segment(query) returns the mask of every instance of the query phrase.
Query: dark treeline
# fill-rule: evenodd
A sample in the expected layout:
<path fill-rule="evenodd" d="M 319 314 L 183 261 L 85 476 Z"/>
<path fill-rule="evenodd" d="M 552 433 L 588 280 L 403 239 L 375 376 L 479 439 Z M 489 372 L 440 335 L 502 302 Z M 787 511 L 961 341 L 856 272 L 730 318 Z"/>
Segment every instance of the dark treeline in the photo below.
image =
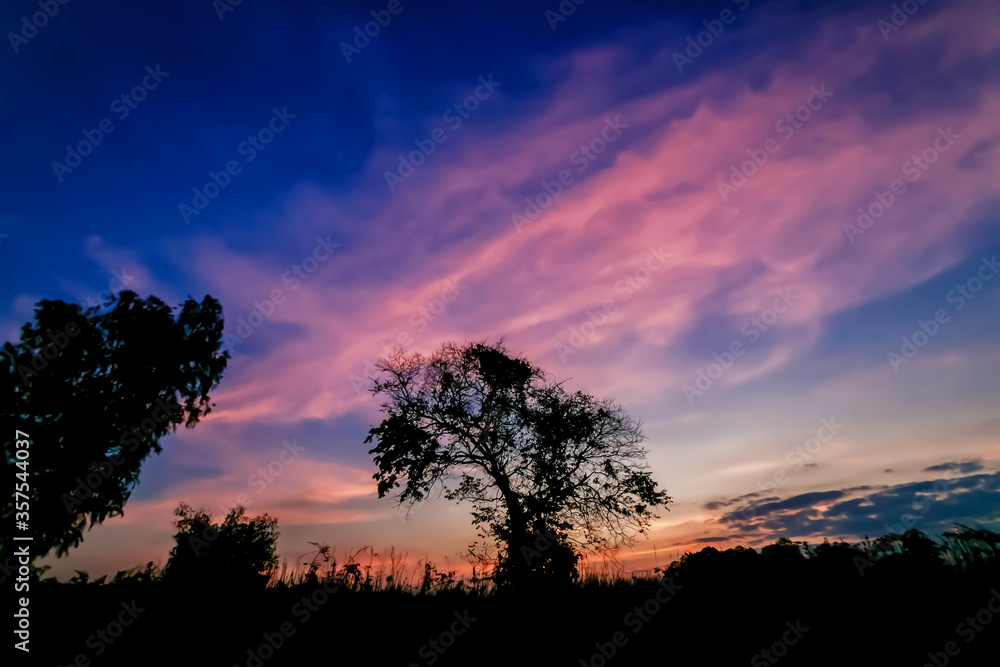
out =
<path fill-rule="evenodd" d="M 308 568 L 294 578 L 272 570 L 270 577 L 246 578 L 269 562 L 268 536 L 276 536 L 273 522 L 234 516 L 229 529 L 191 550 L 192 530 L 204 531 L 203 517 L 187 508 L 179 512 L 177 545 L 163 571 L 152 565 L 117 575 L 112 581 L 88 582 L 83 574 L 64 584 L 45 579 L 34 586 L 33 613 L 38 633 L 32 656 L 45 665 L 116 665 L 156 659 L 157 664 L 269 666 L 319 664 L 384 665 L 774 665 L 994 665 L 1000 633 L 1000 534 L 959 526 L 936 541 L 916 530 L 852 544 L 842 542 L 807 544 L 782 539 L 759 550 L 737 547 L 722 551 L 711 547 L 689 554 L 646 578 L 583 577 L 575 583 L 534 581 L 530 587 L 496 587 L 456 579 L 426 566 L 427 575 L 415 587 L 351 562 L 338 565 L 321 544 Z M 237 554 L 246 550 L 247 561 L 242 568 Z"/>

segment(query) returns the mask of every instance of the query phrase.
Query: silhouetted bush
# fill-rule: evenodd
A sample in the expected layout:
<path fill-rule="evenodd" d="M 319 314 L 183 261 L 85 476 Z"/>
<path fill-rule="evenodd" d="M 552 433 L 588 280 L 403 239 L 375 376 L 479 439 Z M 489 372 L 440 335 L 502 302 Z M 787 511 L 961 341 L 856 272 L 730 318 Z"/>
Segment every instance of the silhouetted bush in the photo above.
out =
<path fill-rule="evenodd" d="M 174 536 L 175 544 L 164 570 L 164 579 L 176 583 L 192 585 L 228 585 L 265 586 L 277 567 L 276 545 L 277 537 L 277 520 L 265 514 L 251 519 L 245 516 L 245 509 L 241 506 L 232 509 L 221 524 L 212 523 L 210 515 L 203 509 L 196 510 L 182 502 L 175 512 L 179 519 L 174 523 L 178 531 Z"/>

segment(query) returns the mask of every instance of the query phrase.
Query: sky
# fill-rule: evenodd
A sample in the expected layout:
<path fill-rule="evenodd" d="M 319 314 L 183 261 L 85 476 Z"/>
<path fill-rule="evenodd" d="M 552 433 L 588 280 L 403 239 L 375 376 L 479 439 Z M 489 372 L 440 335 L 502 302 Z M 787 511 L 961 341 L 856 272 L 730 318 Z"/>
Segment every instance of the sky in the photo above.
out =
<path fill-rule="evenodd" d="M 117 3 L 111 10 L 71 1 L 40 19 L 38 3 L 18 0 L 0 8 L 7 43 L 0 65 L 5 158 L 0 164 L 0 331 L 13 342 L 41 298 L 95 304 L 123 288 L 176 305 L 211 294 L 223 304 L 230 361 L 208 419 L 163 439 L 163 452 L 147 460 L 124 514 L 93 529 L 68 557 L 43 560 L 60 579 L 82 569 L 98 576 L 151 561 L 166 563 L 178 502 L 208 508 L 218 520 L 236 502 L 279 519 L 279 552 L 292 563 L 320 541 L 342 550 L 370 545 L 457 567 L 474 534 L 467 507 L 434 498 L 406 511 L 377 496 L 366 432 L 380 420 L 377 401 L 366 390 L 372 362 L 392 349 L 431 353 L 445 341 L 500 340 L 576 390 L 617 400 L 644 425 L 652 474 L 674 501 L 623 560 L 632 570 L 664 564 L 684 551 L 792 540 L 857 539 L 913 528 L 937 535 L 959 523 L 1000 529 L 1000 265 L 1000 9 L 997 2 L 615 2 L 243 2 Z"/>

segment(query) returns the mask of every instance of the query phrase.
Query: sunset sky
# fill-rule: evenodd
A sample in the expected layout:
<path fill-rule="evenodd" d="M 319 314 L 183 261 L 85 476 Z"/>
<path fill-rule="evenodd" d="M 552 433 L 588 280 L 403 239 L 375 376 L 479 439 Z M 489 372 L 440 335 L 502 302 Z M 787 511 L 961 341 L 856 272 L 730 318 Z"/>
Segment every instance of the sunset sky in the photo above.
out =
<path fill-rule="evenodd" d="M 413 508 L 404 522 L 391 499 L 377 499 L 367 430 L 379 421 L 378 401 L 364 390 L 369 365 L 394 346 L 429 354 L 445 341 L 499 340 L 575 390 L 614 398 L 644 424 L 653 476 L 675 500 L 626 560 L 637 569 L 704 546 L 762 545 L 781 536 L 814 541 L 880 535 L 902 524 L 936 535 L 958 522 L 998 529 L 1000 521 L 1000 8 L 995 1 L 905 3 L 912 16 L 885 2 L 563 2 L 501 3 L 435 2 L 244 2 L 223 13 L 201 0 L 156 7 L 131 2 L 111 11 L 69 2 L 29 39 L 10 39 L 0 65 L 5 155 L 0 170 L 3 340 L 15 341 L 41 298 L 89 304 L 122 287 L 175 304 L 208 294 L 222 301 L 232 359 L 214 396 L 215 410 L 203 423 L 164 438 L 162 454 L 148 459 L 124 515 L 96 527 L 65 559 L 46 558 L 59 578 L 87 569 L 93 577 L 168 557 L 177 503 L 206 507 L 218 518 L 245 493 L 248 512 L 278 517 L 281 555 L 293 561 L 318 541 L 344 548 L 371 545 L 455 565 L 475 535 L 467 507 L 435 499 Z M 17 33 L 38 4 L 24 0 L 0 9 L 0 27 Z M 367 41 L 358 37 L 374 13 L 392 19 Z"/>

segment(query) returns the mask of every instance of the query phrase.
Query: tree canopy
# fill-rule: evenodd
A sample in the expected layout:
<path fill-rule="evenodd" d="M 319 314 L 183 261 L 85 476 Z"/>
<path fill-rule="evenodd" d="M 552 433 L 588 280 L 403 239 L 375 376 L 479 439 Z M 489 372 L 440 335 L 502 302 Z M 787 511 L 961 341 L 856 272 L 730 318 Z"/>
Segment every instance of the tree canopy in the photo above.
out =
<path fill-rule="evenodd" d="M 153 295 L 143 301 L 132 291 L 123 291 L 107 312 L 58 301 L 42 300 L 35 307 L 35 322 L 23 324 L 19 344 L 6 343 L 0 355 L 0 396 L 9 429 L 4 435 L 4 454 L 9 467 L 15 465 L 14 429 L 27 434 L 30 444 L 22 489 L 28 489 L 33 558 L 43 556 L 55 547 L 59 556 L 80 543 L 84 528 L 121 514 L 146 457 L 162 451 L 158 440 L 181 424 L 191 427 L 211 411 L 209 392 L 217 386 L 230 354 L 219 351 L 224 326 L 220 302 L 206 295 L 201 303 L 189 298 L 175 317 L 171 308 Z M 3 520 L 12 521 L 16 506 L 13 488 L 4 503 Z"/>
<path fill-rule="evenodd" d="M 657 506 L 666 506 L 671 498 L 657 487 L 646 464 L 641 425 L 610 399 L 597 399 L 581 392 L 570 393 L 526 359 L 510 355 L 500 343 L 445 344 L 430 357 L 398 351 L 378 361 L 379 375 L 370 391 L 384 398 L 384 420 L 370 431 L 365 443 L 378 442 L 373 449 L 379 497 L 392 493 L 400 504 L 421 501 L 437 483 L 444 487 L 446 499 L 471 502 L 473 522 L 498 543 L 500 554 L 499 579 L 512 581 L 541 573 L 575 574 L 576 555 L 584 549 L 607 550 L 633 543 L 636 536 L 647 532 Z"/>

